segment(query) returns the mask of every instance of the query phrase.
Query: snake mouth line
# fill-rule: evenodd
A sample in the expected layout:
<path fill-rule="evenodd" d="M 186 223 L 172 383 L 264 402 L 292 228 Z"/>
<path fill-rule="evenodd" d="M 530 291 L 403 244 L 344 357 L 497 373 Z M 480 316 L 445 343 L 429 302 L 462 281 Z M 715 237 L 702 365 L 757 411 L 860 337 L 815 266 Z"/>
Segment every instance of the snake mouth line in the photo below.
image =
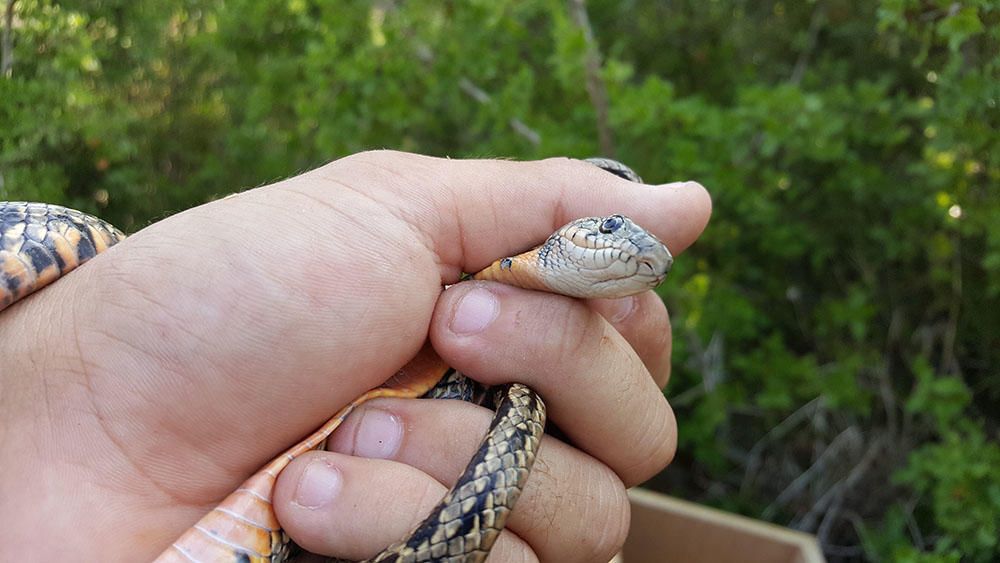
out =
<path fill-rule="evenodd" d="M 639 262 L 639 273 L 642 275 L 646 275 L 657 278 L 662 281 L 670 271 L 672 263 L 670 261 L 663 263 L 659 269 L 650 261 L 643 260 Z"/>

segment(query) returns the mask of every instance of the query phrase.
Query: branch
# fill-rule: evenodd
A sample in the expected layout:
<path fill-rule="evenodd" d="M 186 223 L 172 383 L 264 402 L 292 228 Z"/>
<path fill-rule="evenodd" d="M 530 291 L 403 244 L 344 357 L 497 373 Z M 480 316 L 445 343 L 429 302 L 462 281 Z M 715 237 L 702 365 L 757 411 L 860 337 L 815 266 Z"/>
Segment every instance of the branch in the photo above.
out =
<path fill-rule="evenodd" d="M 12 31 L 14 7 L 16 0 L 7 0 L 4 21 L 4 25 L 2 35 L 0 39 L 0 76 L 9 78 L 11 76 L 13 63 L 13 38 Z"/>
<path fill-rule="evenodd" d="M 586 9 L 585 0 L 569 0 L 569 9 L 571 17 L 582 32 L 587 48 L 585 55 L 586 87 L 596 114 L 598 136 L 601 153 L 605 156 L 611 157 L 615 155 L 612 131 L 609 124 L 609 104 L 605 85 L 600 75 L 601 67 L 601 56 Z"/>
<path fill-rule="evenodd" d="M 849 426 L 835 438 L 810 467 L 793 480 L 761 513 L 761 517 L 766 520 L 770 520 L 778 510 L 790 502 L 806 488 L 814 478 L 825 473 L 828 466 L 832 463 L 843 459 L 841 455 L 844 449 L 859 444 L 862 440 L 862 432 L 855 426 Z"/>
<path fill-rule="evenodd" d="M 480 104 L 488 106 L 494 103 L 491 95 L 473 82 L 467 76 L 461 76 L 457 87 L 464 93 Z M 541 135 L 518 118 L 509 118 L 508 123 L 512 130 L 536 146 L 541 143 Z M 414 52 L 418 59 L 428 65 L 433 64 L 435 56 L 430 47 L 417 39 L 413 39 Z"/>
<path fill-rule="evenodd" d="M 724 356 L 724 342 L 721 333 L 716 330 L 712 336 L 707 347 L 703 347 L 700 340 L 696 334 L 689 332 L 689 341 L 692 349 L 691 360 L 697 364 L 697 369 L 702 374 L 703 382 L 694 386 L 672 397 L 671 402 L 674 408 L 686 406 L 702 396 L 712 392 L 725 378 L 724 367 L 725 363 Z"/>
<path fill-rule="evenodd" d="M 948 318 L 942 339 L 942 355 L 941 364 L 942 372 L 948 374 L 961 373 L 956 357 L 955 349 L 957 337 L 958 325 L 962 299 L 962 267 L 961 244 L 962 238 L 955 232 L 952 236 L 953 249 L 951 280 L 952 291 L 950 296 L 948 310 Z"/>
<path fill-rule="evenodd" d="M 489 105 L 493 103 L 492 97 L 466 77 L 462 76 L 458 85 L 460 90 L 482 105 Z M 511 118 L 508 123 L 513 130 L 533 144 L 537 146 L 541 141 L 541 136 L 518 118 Z"/>
<path fill-rule="evenodd" d="M 773 441 L 781 439 L 790 432 L 800 423 L 814 416 L 819 411 L 825 407 L 825 403 L 821 395 L 801 406 L 770 430 L 756 442 L 747 455 L 748 461 L 746 465 L 740 489 L 743 493 L 747 492 L 761 464 L 761 458 L 764 449 Z"/>
<path fill-rule="evenodd" d="M 846 477 L 837 482 L 815 502 L 812 508 L 797 522 L 790 523 L 789 527 L 797 530 L 810 532 L 815 531 L 819 517 L 851 490 L 864 476 L 870 468 L 876 457 L 883 449 L 887 440 L 886 436 L 878 436 L 870 444 L 864 455 Z"/>
<path fill-rule="evenodd" d="M 825 12 L 823 2 L 818 2 L 815 7 L 811 17 L 809 27 L 807 31 L 807 38 L 806 43 L 799 55 L 794 67 L 789 81 L 794 85 L 798 85 L 801 81 L 808 67 L 809 61 L 816 46 L 819 32 L 825 19 Z"/>

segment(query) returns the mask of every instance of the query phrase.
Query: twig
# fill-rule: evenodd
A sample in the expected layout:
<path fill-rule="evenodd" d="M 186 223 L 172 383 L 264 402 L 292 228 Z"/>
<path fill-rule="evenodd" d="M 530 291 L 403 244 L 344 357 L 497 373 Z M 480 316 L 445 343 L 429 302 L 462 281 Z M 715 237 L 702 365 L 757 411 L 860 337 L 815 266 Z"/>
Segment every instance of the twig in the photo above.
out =
<path fill-rule="evenodd" d="M 4 21 L 2 36 L 0 40 L 0 76 L 9 78 L 12 74 L 13 58 L 13 36 L 12 32 L 14 7 L 16 0 L 7 0 Z"/>
<path fill-rule="evenodd" d="M 494 104 L 492 96 L 467 77 L 463 76 L 459 79 L 458 86 L 460 90 L 481 105 L 488 106 Z M 535 146 L 541 144 L 541 135 L 518 118 L 509 118 L 508 123 L 512 130 Z M 430 47 L 414 38 L 414 51 L 418 59 L 427 64 L 433 64 L 435 56 Z"/>
<path fill-rule="evenodd" d="M 462 77 L 459 81 L 459 88 L 477 102 L 483 105 L 489 105 L 493 103 L 492 97 L 466 77 Z M 532 129 L 519 119 L 515 118 L 510 118 L 508 122 L 511 128 L 534 145 L 540 144 L 541 140 L 541 135 Z"/>
<path fill-rule="evenodd" d="M 691 387 L 675 395 L 669 397 L 670 402 L 674 409 L 688 406 L 698 399 L 707 394 L 707 386 L 704 384 L 696 384 Z"/>
<path fill-rule="evenodd" d="M 803 78 L 808 66 L 811 57 L 816 47 L 819 32 L 825 19 L 825 7 L 822 2 L 817 2 L 812 14 L 807 32 L 807 36 L 806 43 L 798 57 L 789 80 L 791 84 L 798 85 Z"/>
<path fill-rule="evenodd" d="M 600 75 L 601 67 L 601 56 L 586 9 L 585 0 L 569 0 L 568 4 L 571 17 L 576 24 L 581 29 L 587 48 L 584 58 L 586 77 L 586 87 L 596 114 L 597 127 L 600 149 L 603 155 L 610 157 L 615 156 L 612 130 L 609 123 L 609 103 L 605 85 Z"/>
<path fill-rule="evenodd" d="M 843 517 L 851 526 L 856 537 L 859 538 L 860 545 L 856 546 L 859 556 L 867 552 L 866 544 L 868 543 L 864 541 L 865 533 L 868 528 L 865 523 L 865 521 L 858 512 L 850 509 L 844 511 Z M 831 547 L 836 547 L 826 543 L 823 547 L 825 553 L 831 553 L 827 550 Z M 923 545 L 918 548 L 923 552 Z M 869 553 L 869 560 L 873 559 Z"/>
<path fill-rule="evenodd" d="M 825 556 L 832 558 L 843 558 L 849 560 L 855 560 L 860 556 L 864 554 L 864 549 L 860 546 L 841 546 L 821 543 L 822 549 Z"/>
<path fill-rule="evenodd" d="M 725 378 L 724 365 L 724 340 L 722 334 L 716 330 L 710 340 L 708 346 L 703 347 L 701 341 L 697 335 L 691 332 L 688 338 L 692 352 L 690 356 L 690 363 L 695 364 L 695 370 L 702 374 L 702 382 L 691 387 L 671 397 L 670 402 L 675 408 L 686 406 L 703 396 L 713 391 Z"/>
<path fill-rule="evenodd" d="M 782 438 L 796 426 L 810 416 L 823 406 L 823 397 L 819 396 L 800 407 L 771 429 L 755 443 L 748 453 L 748 460 L 741 488 L 741 492 L 747 492 L 752 479 L 760 465 L 760 459 L 763 449 L 773 440 Z"/>
<path fill-rule="evenodd" d="M 955 349 L 962 296 L 962 274 L 961 237 L 955 232 L 952 236 L 952 242 L 953 248 L 951 280 L 952 289 L 948 311 L 948 318 L 942 339 L 942 353 L 941 368 L 943 373 L 952 374 L 959 372 L 955 353 Z"/>
<path fill-rule="evenodd" d="M 787 504 L 797 495 L 817 476 L 822 474 L 830 463 L 839 457 L 844 448 L 856 443 L 861 437 L 861 432 L 856 426 L 850 426 L 844 430 L 833 439 L 829 445 L 818 457 L 814 463 L 791 482 L 764 510 L 761 515 L 763 519 L 768 520 L 772 518 L 777 509 Z"/>
<path fill-rule="evenodd" d="M 518 118 L 511 118 L 508 122 L 510 126 L 514 131 L 533 144 L 537 146 L 541 143 L 541 135 L 531 128 Z"/>
<path fill-rule="evenodd" d="M 845 495 L 842 494 L 837 496 L 833 504 L 824 516 L 816 532 L 817 539 L 821 545 L 825 546 L 829 545 L 829 538 L 833 525 L 840 515 L 844 502 Z"/>
<path fill-rule="evenodd" d="M 880 365 L 876 370 L 876 375 L 878 379 L 879 389 L 886 415 L 889 435 L 894 438 L 899 435 L 900 426 L 897 408 L 897 398 L 889 375 L 890 371 L 889 359 L 893 357 L 893 351 L 898 345 L 903 325 L 903 312 L 898 306 L 893 306 L 886 338 L 885 351 Z M 907 425 L 904 419 L 903 427 Z"/>
<path fill-rule="evenodd" d="M 7 78 L 12 77 L 13 55 L 13 37 L 12 33 L 13 21 L 13 11 L 16 0 L 7 0 L 4 18 L 4 24 L 0 41 L 0 76 Z M 0 197 L 6 197 L 6 184 L 5 177 L 2 170 L 0 170 Z"/>
<path fill-rule="evenodd" d="M 811 532 L 816 529 L 816 522 L 820 515 L 826 511 L 830 505 L 839 502 L 839 498 L 848 493 L 863 477 L 870 467 L 876 456 L 882 449 L 885 436 L 879 436 L 871 444 L 863 457 L 847 476 L 831 486 L 829 490 L 820 497 L 806 515 L 797 522 L 789 525 L 794 529 Z"/>
<path fill-rule="evenodd" d="M 909 532 L 913 543 L 918 549 L 922 551 L 926 548 L 926 544 L 925 540 L 914 515 L 914 510 L 919 500 L 919 496 L 913 496 L 906 504 L 904 514 Z"/>
<path fill-rule="evenodd" d="M 459 88 L 465 93 L 481 104 L 487 105 L 493 102 L 491 96 L 473 83 L 466 77 L 462 77 L 459 81 Z"/>

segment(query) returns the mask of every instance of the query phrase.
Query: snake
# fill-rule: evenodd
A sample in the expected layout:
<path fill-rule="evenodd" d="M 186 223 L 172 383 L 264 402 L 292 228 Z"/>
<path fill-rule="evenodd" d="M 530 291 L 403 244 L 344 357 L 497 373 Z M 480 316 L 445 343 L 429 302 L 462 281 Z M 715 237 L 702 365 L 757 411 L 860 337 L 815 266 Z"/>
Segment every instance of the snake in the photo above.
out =
<path fill-rule="evenodd" d="M 261 468 L 164 550 L 156 562 L 194 562 L 277 563 L 286 561 L 299 550 L 282 528 L 272 509 L 272 492 L 278 475 L 290 462 L 307 451 L 323 448 L 326 438 L 361 404 L 376 397 L 463 399 L 496 409 L 488 432 L 458 481 L 430 513 L 410 534 L 369 560 L 373 562 L 480 562 L 486 559 L 527 481 L 545 429 L 545 403 L 530 387 L 517 382 L 488 389 L 445 364 L 427 343 L 417 355 L 386 382 L 350 402 L 313 433 Z M 622 213 L 605 216 L 579 218 L 561 227 L 537 247 L 517 255 L 499 259 L 468 278 L 496 282 L 580 298 L 612 298 L 633 295 L 656 287 L 667 275 L 674 259 L 661 241 Z M 126 238 L 124 233 L 105 221 L 85 213 L 54 204 L 0 201 L 0 312 L 55 281 Z M 614 160 L 593 158 L 588 162 L 630 181 L 642 181 L 630 168 Z"/>

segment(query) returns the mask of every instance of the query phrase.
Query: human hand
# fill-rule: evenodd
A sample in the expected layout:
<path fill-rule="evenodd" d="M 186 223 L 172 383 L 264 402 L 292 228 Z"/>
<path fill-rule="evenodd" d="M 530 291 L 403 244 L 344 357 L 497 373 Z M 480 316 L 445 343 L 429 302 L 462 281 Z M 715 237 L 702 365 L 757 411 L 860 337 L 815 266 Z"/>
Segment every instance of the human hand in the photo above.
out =
<path fill-rule="evenodd" d="M 580 216 L 625 213 L 658 235 L 676 255 L 696 238 L 708 219 L 710 202 L 697 184 L 654 187 L 631 184 L 587 164 L 563 159 L 538 162 L 451 161 L 390 152 L 357 154 L 294 178 L 193 209 L 150 226 L 63 280 L 0 314 L 0 468 L 0 519 L 9 539 L 0 546 L 0 558 L 133 560 L 152 558 L 267 460 L 314 429 L 342 405 L 388 378 L 418 350 L 428 335 L 446 362 L 490 385 L 518 379 L 539 391 L 571 445 L 546 437 L 527 487 L 494 551 L 494 560 L 606 560 L 625 537 L 628 510 L 623 488 L 652 476 L 672 458 L 675 436 L 673 417 L 659 390 L 669 374 L 669 326 L 664 306 L 651 292 L 620 302 L 587 302 L 479 282 L 460 283 L 442 293 L 440 287 L 499 258 L 534 245 L 563 223 Z M 274 506 L 286 531 L 306 548 L 343 557 L 367 557 L 404 534 L 430 509 L 471 456 L 490 419 L 485 409 L 451 401 L 380 400 L 363 408 L 331 440 L 332 453 L 309 453 L 287 467 L 278 480 Z M 496 318 L 476 334 L 457 335 L 454 328 L 475 324 L 492 295 Z M 478 314 L 455 317 L 459 302 L 480 305 Z"/>

